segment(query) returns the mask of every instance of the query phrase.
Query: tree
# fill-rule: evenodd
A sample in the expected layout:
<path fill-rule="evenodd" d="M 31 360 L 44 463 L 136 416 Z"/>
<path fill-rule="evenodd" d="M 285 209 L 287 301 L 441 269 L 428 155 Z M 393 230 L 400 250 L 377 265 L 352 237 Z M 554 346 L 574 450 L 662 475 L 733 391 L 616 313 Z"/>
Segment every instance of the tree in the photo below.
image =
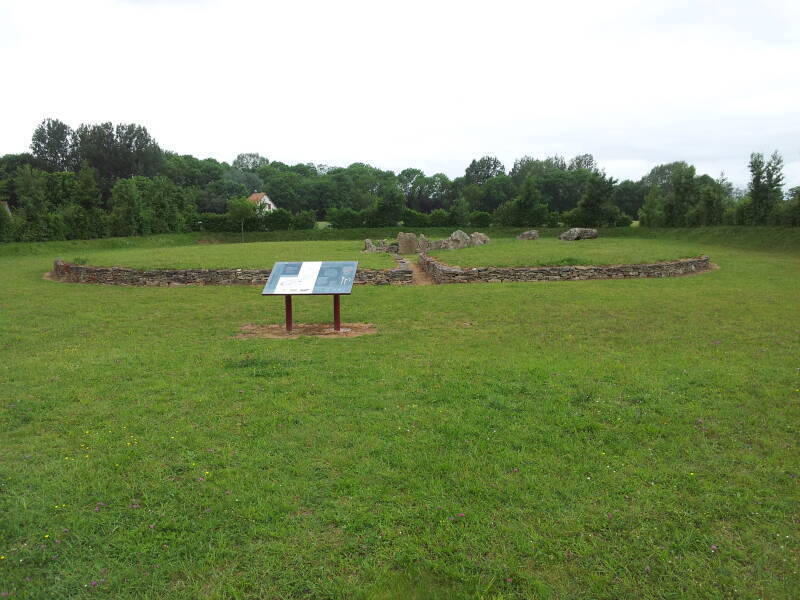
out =
<path fill-rule="evenodd" d="M 326 214 L 326 220 L 330 222 L 334 228 L 339 229 L 355 228 L 360 227 L 363 223 L 363 216 L 360 212 L 347 208 L 339 208 L 331 207 Z"/>
<path fill-rule="evenodd" d="M 649 188 L 640 182 L 636 182 L 629 180 L 625 180 L 615 186 L 612 198 L 612 202 L 624 213 L 635 216 L 644 203 L 644 200 Z"/>
<path fill-rule="evenodd" d="M 695 178 L 695 168 L 685 163 L 673 163 L 674 167 L 669 174 L 669 178 L 665 186 L 667 190 L 662 199 L 665 227 L 682 227 L 687 225 L 687 214 L 690 208 L 698 203 L 698 187 Z"/>
<path fill-rule="evenodd" d="M 495 157 L 487 155 L 477 160 L 472 161 L 465 171 L 465 180 L 466 184 L 472 184 L 481 185 L 490 179 L 498 175 L 505 174 L 505 166 Z"/>
<path fill-rule="evenodd" d="M 379 197 L 375 205 L 376 217 L 379 223 L 388 226 L 395 226 L 401 220 L 405 206 L 403 195 L 401 191 L 394 183 L 382 183 L 378 191 Z"/>
<path fill-rule="evenodd" d="M 142 211 L 140 194 L 134 179 L 127 179 L 119 179 L 112 188 L 110 201 L 111 211 L 109 219 L 111 235 L 119 237 L 141 235 Z"/>
<path fill-rule="evenodd" d="M 74 165 L 74 132 L 68 125 L 56 119 L 49 118 L 42 121 L 33 133 L 31 144 L 31 152 L 45 170 L 52 172 L 70 170 Z"/>
<path fill-rule="evenodd" d="M 489 212 L 493 212 L 497 207 L 504 203 L 513 199 L 517 193 L 517 189 L 512 178 L 504 174 L 500 174 L 490 179 L 482 186 L 483 194 L 479 205 L 470 205 L 476 210 Z"/>
<path fill-rule="evenodd" d="M 652 227 L 663 227 L 665 224 L 662 195 L 660 188 L 654 185 L 645 197 L 644 203 L 638 214 L 641 226 Z"/>
<path fill-rule="evenodd" d="M 599 172 L 598 166 L 592 154 L 585 154 L 577 155 L 570 160 L 567 169 L 571 171 L 580 170 L 585 170 L 595 172 Z"/>
<path fill-rule="evenodd" d="M 241 230 L 242 242 L 244 242 L 244 230 L 245 222 L 252 219 L 256 216 L 256 210 L 254 205 L 245 198 L 236 198 L 234 199 L 230 199 L 227 204 L 227 209 L 228 216 L 231 221 L 240 225 Z"/>
<path fill-rule="evenodd" d="M 281 208 L 276 208 L 278 209 L 264 213 L 261 218 L 267 230 L 275 231 L 278 230 L 289 230 L 292 226 L 292 215 L 288 210 Z"/>
<path fill-rule="evenodd" d="M 763 225 L 769 223 L 772 216 L 782 198 L 783 174 L 783 159 L 776 150 L 766 162 L 762 153 L 752 153 L 749 165 L 751 176 L 748 189 L 750 200 L 750 225 Z"/>
<path fill-rule="evenodd" d="M 630 218 L 624 216 L 612 202 L 615 180 L 598 172 L 592 172 L 583 190 L 581 199 L 578 203 L 577 207 L 564 215 L 565 222 L 572 226 L 596 227 L 603 226 L 612 226 L 630 224 Z"/>
<path fill-rule="evenodd" d="M 245 171 L 251 171 L 269 164 L 269 160 L 257 153 L 239 153 L 232 163 L 233 168 Z"/>
<path fill-rule="evenodd" d="M 18 235 L 20 241 L 43 241 L 56 238 L 56 232 L 52 231 L 48 217 L 49 209 L 47 198 L 47 173 L 26 165 L 20 168 L 14 182 L 18 201 L 23 221 L 22 228 Z"/>
<path fill-rule="evenodd" d="M 316 214 L 312 211 L 308 210 L 306 211 L 301 211 L 293 215 L 292 216 L 292 229 L 299 230 L 310 230 L 315 228 L 316 224 Z"/>
<path fill-rule="evenodd" d="M 565 160 L 560 154 L 543 159 L 539 159 L 529 156 L 525 156 L 516 160 L 509 174 L 518 188 L 521 187 L 524 181 L 528 177 L 533 176 L 537 177 L 553 171 L 567 171 L 567 165 Z"/>
<path fill-rule="evenodd" d="M 0 242 L 11 242 L 14 238 L 14 230 L 12 217 L 6 201 L 0 199 Z"/>
<path fill-rule="evenodd" d="M 159 173 L 163 164 L 163 153 L 145 127 L 135 124 L 119 124 L 115 126 L 109 122 L 96 125 L 80 125 L 75 133 L 77 160 L 84 161 L 97 170 L 101 189 L 107 195 L 117 179 L 128 178 L 137 175 L 152 177 Z"/>

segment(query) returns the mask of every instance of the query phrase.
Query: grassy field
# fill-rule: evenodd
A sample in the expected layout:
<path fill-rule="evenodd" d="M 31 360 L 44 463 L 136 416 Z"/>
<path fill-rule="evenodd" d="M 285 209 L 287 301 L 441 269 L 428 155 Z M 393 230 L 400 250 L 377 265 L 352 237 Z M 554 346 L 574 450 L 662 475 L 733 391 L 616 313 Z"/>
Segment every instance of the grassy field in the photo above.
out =
<path fill-rule="evenodd" d="M 362 254 L 363 242 L 353 241 L 317 241 L 312 243 L 300 241 L 282 241 L 278 242 L 257 242 L 241 244 L 198 244 L 174 247 L 165 252 L 164 248 L 135 248 L 103 250 L 90 250 L 71 260 L 85 261 L 95 266 L 123 266 L 137 268 L 258 268 L 271 268 L 275 261 L 300 261 L 319 260 L 321 256 L 326 260 L 356 260 L 362 268 L 386 269 L 395 267 L 395 261 L 387 254 Z"/>
<path fill-rule="evenodd" d="M 244 323 L 281 323 L 280 298 L 262 298 L 257 287 L 132 288 L 54 283 L 41 278 L 56 256 L 93 258 L 122 247 L 138 260 L 194 260 L 207 250 L 241 264 L 255 244 L 181 249 L 198 241 L 192 236 L 0 246 L 0 596 L 14 598 L 214 599 L 452 598 L 515 599 L 796 598 L 800 588 L 798 535 L 800 400 L 800 233 L 790 230 L 657 232 L 603 232 L 626 239 L 619 249 L 644 249 L 641 239 L 695 254 L 695 244 L 721 266 L 714 272 L 674 279 L 358 288 L 342 302 L 343 320 L 375 323 L 380 334 L 351 339 L 239 340 L 233 337 Z M 321 322 L 330 319 L 329 298 L 303 298 L 294 302 L 297 322 Z"/>
<path fill-rule="evenodd" d="M 706 251 L 708 244 L 676 240 L 609 237 L 573 242 L 562 241 L 555 237 L 547 237 L 536 240 L 518 240 L 514 238 L 496 238 L 486 245 L 458 250 L 440 250 L 429 253 L 446 263 L 466 267 L 491 266 L 541 266 L 564 265 L 601 265 L 657 262 L 697 256 Z"/>

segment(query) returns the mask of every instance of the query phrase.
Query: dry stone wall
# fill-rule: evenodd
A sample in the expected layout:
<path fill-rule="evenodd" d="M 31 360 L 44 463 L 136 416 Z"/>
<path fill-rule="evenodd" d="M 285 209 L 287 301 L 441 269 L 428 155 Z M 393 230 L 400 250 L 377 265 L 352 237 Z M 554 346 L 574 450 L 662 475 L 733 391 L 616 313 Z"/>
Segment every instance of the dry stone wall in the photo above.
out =
<path fill-rule="evenodd" d="M 103 267 L 71 264 L 58 259 L 54 263 L 51 277 L 60 281 L 75 283 L 90 283 L 112 285 L 141 286 L 223 285 L 265 285 L 271 271 L 267 269 L 172 269 L 144 270 L 120 267 Z M 371 285 L 408 285 L 412 283 L 412 270 L 407 260 L 398 257 L 398 265 L 393 269 L 380 270 L 357 268 L 354 284 Z"/>
<path fill-rule="evenodd" d="M 465 268 L 447 265 L 425 254 L 419 256 L 419 264 L 432 278 L 436 284 L 482 282 L 549 281 L 561 281 L 578 280 L 671 277 L 706 271 L 711 268 L 709 258 L 704 256 L 660 263 L 598 266 L 554 266 L 532 267 L 485 267 Z"/>

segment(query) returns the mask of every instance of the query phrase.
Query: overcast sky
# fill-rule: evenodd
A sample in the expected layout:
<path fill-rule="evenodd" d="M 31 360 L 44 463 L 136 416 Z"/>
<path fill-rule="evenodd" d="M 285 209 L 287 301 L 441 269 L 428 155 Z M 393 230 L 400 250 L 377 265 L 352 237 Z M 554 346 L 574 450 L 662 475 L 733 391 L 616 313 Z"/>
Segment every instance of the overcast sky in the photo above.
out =
<path fill-rule="evenodd" d="M 33 129 L 45 117 L 59 118 L 74 127 L 84 122 L 134 122 L 144 124 L 164 149 L 231 162 L 238 152 L 258 152 L 272 160 L 340 165 L 362 162 L 397 171 L 409 166 L 458 177 L 472 158 L 493 153 L 510 169 L 517 156 L 592 153 L 612 177 L 637 179 L 656 164 L 683 159 L 715 177 L 723 170 L 735 184 L 746 184 L 749 152 L 780 150 L 786 162 L 787 185 L 800 185 L 800 4 L 797 0 L 575 1 L 331 1 L 74 0 L 70 1 L 0 0 L 0 45 L 3 91 L 0 95 L 0 154 L 27 151 Z"/>

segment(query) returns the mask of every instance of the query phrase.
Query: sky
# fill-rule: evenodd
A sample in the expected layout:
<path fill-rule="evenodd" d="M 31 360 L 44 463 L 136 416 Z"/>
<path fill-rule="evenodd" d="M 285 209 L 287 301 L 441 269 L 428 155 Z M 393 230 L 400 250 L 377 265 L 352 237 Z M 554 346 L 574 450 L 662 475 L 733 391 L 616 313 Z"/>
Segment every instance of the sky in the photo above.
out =
<path fill-rule="evenodd" d="M 684 159 L 714 177 L 722 172 L 737 185 L 746 185 L 750 152 L 782 153 L 787 186 L 800 185 L 800 3 L 795 0 L 558 1 L 372 1 L 116 0 L 0 0 L 0 52 L 4 89 L 0 97 L 0 154 L 27 151 L 34 128 L 44 117 L 57 118 L 75 127 L 82 123 L 133 122 L 144 125 L 164 149 L 231 162 L 239 152 L 257 152 L 272 160 L 345 166 L 360 161 L 397 172 L 409 166 L 458 177 L 472 159 L 494 154 L 510 169 L 517 157 L 591 153 L 611 177 L 637 179 L 658 164 Z"/>

